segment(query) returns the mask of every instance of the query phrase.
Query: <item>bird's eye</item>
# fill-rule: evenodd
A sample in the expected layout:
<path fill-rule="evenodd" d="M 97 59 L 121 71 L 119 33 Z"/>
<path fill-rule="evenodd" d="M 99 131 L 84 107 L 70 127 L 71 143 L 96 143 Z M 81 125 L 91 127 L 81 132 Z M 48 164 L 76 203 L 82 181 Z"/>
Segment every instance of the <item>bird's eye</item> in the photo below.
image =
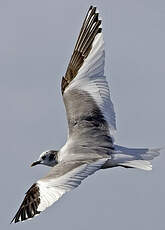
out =
<path fill-rule="evenodd" d="M 46 158 L 46 156 L 42 156 L 42 160 L 45 160 Z"/>
<path fill-rule="evenodd" d="M 49 157 L 50 162 L 52 160 L 54 160 L 55 155 L 54 154 L 50 154 Z"/>

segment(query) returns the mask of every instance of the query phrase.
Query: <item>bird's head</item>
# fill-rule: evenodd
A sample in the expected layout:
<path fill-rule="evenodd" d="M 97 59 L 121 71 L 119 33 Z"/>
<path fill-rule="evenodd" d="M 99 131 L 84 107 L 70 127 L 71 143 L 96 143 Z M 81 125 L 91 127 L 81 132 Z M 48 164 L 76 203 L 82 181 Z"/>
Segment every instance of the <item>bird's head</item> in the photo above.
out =
<path fill-rule="evenodd" d="M 31 167 L 36 165 L 40 164 L 52 167 L 56 165 L 58 162 L 58 151 L 54 150 L 46 150 L 48 151 L 44 151 L 40 156 L 38 160 L 33 162 L 31 165 Z"/>

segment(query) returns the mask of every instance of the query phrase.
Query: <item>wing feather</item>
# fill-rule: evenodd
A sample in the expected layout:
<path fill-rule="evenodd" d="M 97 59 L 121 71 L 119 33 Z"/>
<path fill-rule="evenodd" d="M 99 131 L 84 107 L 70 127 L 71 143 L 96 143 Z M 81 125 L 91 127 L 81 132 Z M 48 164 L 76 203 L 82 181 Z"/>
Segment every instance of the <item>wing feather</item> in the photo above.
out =
<path fill-rule="evenodd" d="M 81 91 L 85 94 L 91 96 L 91 101 L 88 106 L 88 111 L 90 108 L 94 102 L 102 114 L 110 129 L 112 131 L 116 130 L 116 121 L 113 103 L 110 98 L 110 94 L 108 84 L 104 75 L 104 70 L 105 56 L 103 36 L 101 28 L 101 21 L 99 18 L 99 14 L 95 7 L 90 7 L 90 8 L 86 16 L 77 41 L 75 47 L 74 51 L 69 64 L 65 77 L 62 81 L 62 91 L 67 114 L 71 112 L 68 110 L 72 110 L 72 117 L 69 118 L 73 121 L 76 116 L 76 111 L 73 105 L 70 101 L 71 99 L 70 95 L 72 94 L 72 99 L 74 96 L 74 92 Z M 80 97 L 75 98 L 81 103 Z M 88 48 L 90 43 L 90 49 Z M 90 41 L 91 37 L 93 39 Z M 90 52 L 85 52 L 88 50 Z M 75 93 L 75 97 L 77 96 Z"/>
<path fill-rule="evenodd" d="M 84 61 L 88 55 L 91 49 L 93 41 L 94 40 L 96 35 L 101 32 L 100 23 L 101 25 L 101 20 L 98 20 L 98 13 L 96 13 L 96 7 L 92 7 L 91 5 L 88 11 L 79 34 L 78 39 L 77 41 L 72 55 L 66 72 L 65 77 L 62 78 L 61 87 L 62 95 L 69 84 L 74 78 L 77 74 L 78 71 L 82 65 Z"/>
<path fill-rule="evenodd" d="M 62 162 L 57 165 L 51 169 L 50 173 L 45 177 L 37 181 L 28 191 L 18 211 L 14 217 L 11 222 L 15 222 L 15 223 L 29 219 L 30 219 L 37 215 L 42 211 L 43 211 L 50 206 L 55 202 L 63 195 L 67 192 L 79 186 L 84 179 L 98 170 L 107 160 L 105 157 L 104 159 L 84 161 Z"/>

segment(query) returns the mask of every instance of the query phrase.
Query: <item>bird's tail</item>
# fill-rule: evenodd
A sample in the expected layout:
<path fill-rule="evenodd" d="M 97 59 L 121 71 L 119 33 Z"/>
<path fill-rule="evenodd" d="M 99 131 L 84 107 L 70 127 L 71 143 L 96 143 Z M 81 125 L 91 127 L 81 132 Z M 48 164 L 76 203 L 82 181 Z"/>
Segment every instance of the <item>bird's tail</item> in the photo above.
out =
<path fill-rule="evenodd" d="M 120 166 L 128 168 L 136 168 L 146 170 L 152 170 L 152 165 L 150 161 L 156 157 L 159 156 L 160 152 L 163 149 L 161 148 L 154 149 L 142 148 L 128 148 L 117 145 L 115 145 L 115 149 L 111 159 L 106 163 L 105 168 L 112 167 Z"/>

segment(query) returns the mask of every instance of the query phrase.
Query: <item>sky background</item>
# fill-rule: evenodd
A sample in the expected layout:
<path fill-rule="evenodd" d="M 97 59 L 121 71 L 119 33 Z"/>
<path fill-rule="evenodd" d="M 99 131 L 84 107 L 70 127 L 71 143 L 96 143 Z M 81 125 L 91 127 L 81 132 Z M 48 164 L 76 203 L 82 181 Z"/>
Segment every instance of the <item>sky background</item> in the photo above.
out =
<path fill-rule="evenodd" d="M 65 72 L 81 25 L 87 10 L 91 4 L 98 6 L 103 20 L 103 30 L 105 43 L 106 57 L 105 73 L 110 86 L 111 93 L 115 108 L 117 121 L 116 143 L 128 147 L 165 147 L 165 108 L 164 104 L 165 96 L 165 2 L 161 0 L 102 0 L 90 1 L 86 0 L 80 1 L 72 0 L 68 1 L 42 0 L 0 0 L 0 111 L 1 181 L 0 202 L 1 206 L 0 219 L 0 228 L 6 230 L 51 229 L 84 230 L 88 229 L 137 230 L 141 229 L 164 230 L 165 198 L 165 182 L 164 178 L 165 150 L 161 156 L 153 161 L 153 171 L 149 172 L 127 169 L 117 168 L 98 172 L 86 180 L 75 190 L 67 194 L 59 201 L 33 220 L 18 224 L 9 224 L 24 198 L 24 194 L 35 181 L 44 175 L 49 169 L 43 166 L 30 168 L 30 164 L 37 159 L 42 151 L 53 148 L 58 149 L 65 143 L 67 132 L 67 126 L 64 108 L 60 90 L 61 77 Z"/>

